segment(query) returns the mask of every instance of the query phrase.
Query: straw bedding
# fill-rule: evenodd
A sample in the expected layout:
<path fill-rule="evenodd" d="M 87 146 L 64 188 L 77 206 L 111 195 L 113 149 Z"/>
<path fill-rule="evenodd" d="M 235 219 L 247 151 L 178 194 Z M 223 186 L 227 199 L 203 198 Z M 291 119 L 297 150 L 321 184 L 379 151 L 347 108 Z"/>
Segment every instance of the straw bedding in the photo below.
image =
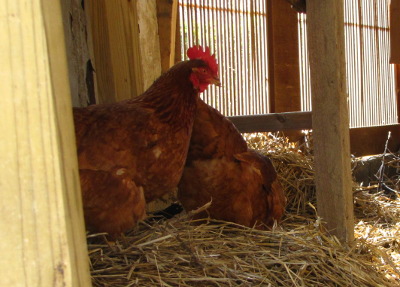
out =
<path fill-rule="evenodd" d="M 364 188 L 354 185 L 354 195 L 356 222 L 355 230 L 356 240 L 351 246 L 340 244 L 336 238 L 328 235 L 324 231 L 315 209 L 315 189 L 313 182 L 312 156 L 307 152 L 308 148 L 302 146 L 302 153 L 296 144 L 290 143 L 283 137 L 270 134 L 245 135 L 249 145 L 270 156 L 274 163 L 288 198 L 287 214 L 282 222 L 271 230 L 261 231 L 221 221 L 191 221 L 191 214 L 182 213 L 172 219 L 156 221 L 149 220 L 140 224 L 123 238 L 114 243 L 107 242 L 104 234 L 88 234 L 88 244 L 93 286 L 289 286 L 398 286 L 400 282 L 400 200 L 389 199 L 381 194 L 371 193 L 371 188 Z"/>

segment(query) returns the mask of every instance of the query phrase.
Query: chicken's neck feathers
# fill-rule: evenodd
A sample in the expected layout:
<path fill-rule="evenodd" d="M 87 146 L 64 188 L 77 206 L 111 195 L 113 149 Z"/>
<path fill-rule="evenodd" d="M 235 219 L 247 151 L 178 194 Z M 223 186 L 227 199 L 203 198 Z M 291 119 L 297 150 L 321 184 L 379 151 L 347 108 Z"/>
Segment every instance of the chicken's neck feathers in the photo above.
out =
<path fill-rule="evenodd" d="M 190 78 L 191 68 L 184 65 L 173 68 L 156 80 L 150 88 L 137 98 L 131 100 L 132 102 L 140 103 L 145 108 L 152 110 L 155 116 L 161 121 L 172 125 L 177 128 L 188 127 L 192 125 L 197 104 L 197 100 L 199 96 L 199 92 L 194 88 Z"/>

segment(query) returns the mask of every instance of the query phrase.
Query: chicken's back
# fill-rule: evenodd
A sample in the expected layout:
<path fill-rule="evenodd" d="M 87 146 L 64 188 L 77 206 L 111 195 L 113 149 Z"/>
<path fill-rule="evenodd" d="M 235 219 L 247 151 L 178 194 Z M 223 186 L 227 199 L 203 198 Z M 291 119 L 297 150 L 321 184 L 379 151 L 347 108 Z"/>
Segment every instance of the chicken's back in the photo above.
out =
<path fill-rule="evenodd" d="M 199 160 L 193 161 L 191 165 L 186 167 L 179 185 L 179 199 L 186 210 L 194 210 L 212 201 L 211 205 L 205 212 L 196 215 L 196 219 L 208 216 L 212 218 L 229 221 L 252 227 L 263 228 L 266 226 L 272 226 L 275 220 L 279 221 L 284 213 L 286 201 L 283 190 L 278 180 L 275 170 L 270 162 L 261 155 L 253 151 L 247 152 L 235 155 L 236 160 L 231 160 L 225 157 L 208 160 Z"/>
<path fill-rule="evenodd" d="M 193 131 L 190 143 L 187 164 L 194 160 L 201 159 L 219 158 L 225 156 L 231 156 L 237 153 L 243 152 L 247 150 L 247 143 L 233 124 L 217 110 L 199 99 L 197 105 L 196 115 L 193 127 Z"/>
<path fill-rule="evenodd" d="M 279 220 L 283 215 L 286 201 L 283 190 L 280 184 L 274 167 L 269 159 L 254 151 L 248 150 L 246 141 L 233 124 L 216 110 L 203 102 L 199 100 L 188 156 L 182 178 L 179 184 L 178 197 L 185 209 L 190 210 L 196 209 L 212 200 L 210 208 L 204 213 L 196 215 L 200 217 L 208 214 L 213 218 L 235 222 L 248 226 L 253 226 L 257 223 L 259 227 L 266 225 L 271 226 L 275 220 Z"/>

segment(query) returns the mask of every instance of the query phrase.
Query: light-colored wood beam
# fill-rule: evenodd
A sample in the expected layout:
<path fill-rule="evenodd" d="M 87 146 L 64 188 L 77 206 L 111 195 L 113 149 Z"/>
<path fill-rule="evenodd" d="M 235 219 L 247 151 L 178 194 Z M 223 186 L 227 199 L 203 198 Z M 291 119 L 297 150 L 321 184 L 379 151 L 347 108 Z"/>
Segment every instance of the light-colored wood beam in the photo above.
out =
<path fill-rule="evenodd" d="M 311 75 L 313 121 L 313 133 L 314 139 L 317 200 L 318 213 L 324 220 L 329 231 L 343 241 L 350 242 L 354 239 L 354 228 L 351 169 L 350 161 L 349 123 L 346 88 L 344 44 L 344 23 L 343 0 L 308 0 L 307 5 L 307 25 L 308 41 Z"/>
<path fill-rule="evenodd" d="M 172 5 L 171 24 L 171 32 L 170 49 L 170 53 L 169 66 L 172 67 L 175 63 L 175 55 L 176 33 L 177 29 L 175 29 L 177 25 L 178 21 L 177 22 L 178 14 L 178 0 L 171 0 L 173 1 Z"/>
<path fill-rule="evenodd" d="M 139 39 L 141 67 L 143 82 L 143 90 L 147 90 L 161 74 L 160 41 L 159 43 L 158 26 L 157 15 L 156 0 L 137 0 L 137 11 L 139 28 Z"/>
<path fill-rule="evenodd" d="M 0 263 L 0 286 L 91 286 L 78 173 L 75 147 L 64 35 L 60 5 L 60 1 L 22 0 L 6 0 L 0 2 L 0 74 L 2 81 L 0 88 L 0 104 L 2 115 L 0 122 L 0 228 L 2 236 L 0 247 L 1 258 Z"/>
<path fill-rule="evenodd" d="M 92 39 L 90 47 L 91 56 L 94 65 L 97 88 L 96 93 L 97 103 L 107 103 L 119 101 L 135 97 L 139 95 L 143 92 L 143 82 L 141 66 L 139 40 L 138 21 L 136 1 L 98 1 L 90 0 L 85 2 L 85 9 L 87 13 L 90 34 L 89 35 Z"/>

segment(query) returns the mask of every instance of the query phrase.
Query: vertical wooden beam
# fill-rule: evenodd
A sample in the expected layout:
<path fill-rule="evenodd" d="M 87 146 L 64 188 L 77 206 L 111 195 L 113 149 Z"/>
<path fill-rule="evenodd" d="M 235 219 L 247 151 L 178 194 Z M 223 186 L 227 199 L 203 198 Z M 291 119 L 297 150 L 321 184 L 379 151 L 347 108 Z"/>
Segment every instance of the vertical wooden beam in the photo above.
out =
<path fill-rule="evenodd" d="M 2 236 L 0 247 L 0 269 L 4 271 L 0 277 L 0 286 L 91 286 L 86 244 L 75 147 L 64 35 L 60 5 L 60 1 L 24 0 L 6 0 L 0 2 L 0 74 L 2 81 L 0 88 L 0 103 L 2 114 L 0 121 L 0 228 Z"/>
<path fill-rule="evenodd" d="M 171 0 L 173 1 L 172 5 L 171 24 L 171 31 L 170 50 L 170 55 L 169 66 L 172 67 L 175 63 L 175 51 L 176 35 L 177 29 L 174 28 L 177 26 L 178 20 L 177 22 L 178 16 L 178 0 Z"/>
<path fill-rule="evenodd" d="M 391 0 L 390 3 L 390 63 L 393 63 L 400 64 L 400 0 Z"/>
<path fill-rule="evenodd" d="M 327 228 L 341 240 L 349 242 L 353 240 L 354 232 L 352 185 L 350 164 L 349 119 L 347 104 L 344 45 L 344 22 L 343 1 L 333 0 L 308 0 L 307 5 L 307 24 L 308 42 L 311 74 L 314 148 L 315 152 L 315 164 L 318 213 L 326 223 Z"/>
<path fill-rule="evenodd" d="M 94 92 L 93 91 L 93 86 L 87 79 L 93 71 L 90 68 L 90 60 L 87 39 L 88 38 L 85 12 L 82 6 L 82 0 L 61 0 L 64 28 L 67 50 L 67 56 L 69 68 L 69 75 L 72 100 L 73 106 L 79 107 L 86 106 L 93 101 Z"/>
<path fill-rule="evenodd" d="M 300 82 L 298 35 L 298 16 L 294 9 L 292 9 L 289 3 L 281 0 L 268 0 L 268 58 L 269 80 L 269 94 L 270 112 L 275 113 L 301 111 Z M 300 130 L 293 130 L 283 132 L 290 140 L 295 142 L 303 140 L 303 135 Z"/>
<path fill-rule="evenodd" d="M 173 64 L 181 60 L 181 56 L 180 52 L 181 48 L 180 37 L 176 37 L 176 33 L 179 33 L 180 25 L 179 16 L 178 1 L 175 2 L 171 1 L 157 0 L 157 13 L 159 36 L 160 46 L 161 64 L 162 72 L 166 71 L 170 68 L 171 64 L 172 57 L 173 55 Z M 175 42 L 172 46 L 172 38 L 175 38 Z M 177 14 L 173 16 L 173 12 L 174 8 Z M 173 4 L 177 6 L 175 8 Z M 175 51 L 171 51 L 172 48 Z"/>
<path fill-rule="evenodd" d="M 145 90 L 160 76 L 161 72 L 160 46 L 159 42 L 158 27 L 157 17 L 156 0 L 137 0 L 137 9 L 139 28 L 140 55 L 141 63 L 141 69 L 143 76 L 143 89 Z"/>
<path fill-rule="evenodd" d="M 97 91 L 98 103 L 102 103 L 113 102 L 138 96 L 143 92 L 143 82 L 141 68 L 137 8 L 137 1 L 98 1 L 90 0 L 84 3 L 90 25 L 92 41 L 91 49 L 97 83 Z"/>
<path fill-rule="evenodd" d="M 301 111 L 300 86 L 299 55 L 298 44 L 298 22 L 297 13 L 291 8 L 289 3 L 281 0 L 268 0 L 268 34 L 269 76 L 270 80 L 269 85 L 270 89 L 270 112 L 273 113 L 297 111 Z"/>

